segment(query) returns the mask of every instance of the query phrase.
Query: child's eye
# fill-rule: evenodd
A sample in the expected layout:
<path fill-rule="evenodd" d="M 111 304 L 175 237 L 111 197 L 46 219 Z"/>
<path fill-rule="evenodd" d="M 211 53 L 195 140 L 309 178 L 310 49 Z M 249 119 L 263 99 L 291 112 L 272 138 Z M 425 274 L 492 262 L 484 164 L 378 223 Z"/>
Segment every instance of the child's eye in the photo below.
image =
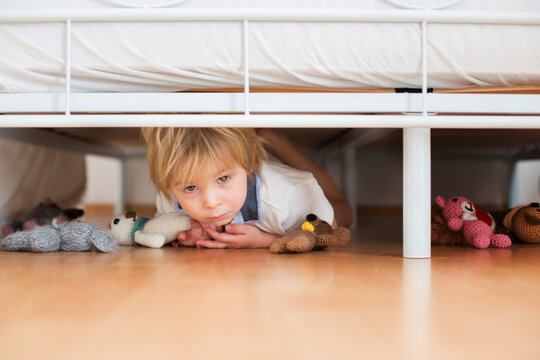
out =
<path fill-rule="evenodd" d="M 219 178 L 218 178 L 217 182 L 219 183 L 223 183 L 227 182 L 230 178 L 230 176 L 225 175 L 227 176 L 223 176 Z"/>
<path fill-rule="evenodd" d="M 189 186 L 185 187 L 184 191 L 187 192 L 192 192 L 196 190 L 198 188 L 195 186 Z"/>

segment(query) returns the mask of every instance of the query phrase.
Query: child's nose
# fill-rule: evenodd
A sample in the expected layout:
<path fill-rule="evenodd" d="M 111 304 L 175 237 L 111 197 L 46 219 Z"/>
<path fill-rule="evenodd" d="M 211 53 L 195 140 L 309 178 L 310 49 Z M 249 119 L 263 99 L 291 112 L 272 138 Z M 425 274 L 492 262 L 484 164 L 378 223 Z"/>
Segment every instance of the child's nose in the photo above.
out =
<path fill-rule="evenodd" d="M 214 208 L 219 205 L 219 198 L 215 192 L 209 191 L 207 192 L 206 193 L 204 199 L 204 207 L 207 208 Z"/>

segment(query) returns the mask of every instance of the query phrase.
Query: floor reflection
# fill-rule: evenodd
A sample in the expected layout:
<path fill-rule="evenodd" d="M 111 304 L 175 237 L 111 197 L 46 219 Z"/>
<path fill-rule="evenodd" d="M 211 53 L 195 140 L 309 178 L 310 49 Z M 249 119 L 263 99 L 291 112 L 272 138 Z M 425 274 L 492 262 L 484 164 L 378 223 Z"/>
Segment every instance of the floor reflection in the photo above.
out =
<path fill-rule="evenodd" d="M 431 259 L 403 259 L 402 306 L 402 332 L 403 347 L 407 354 L 407 358 L 416 359 L 425 359 L 429 358 L 432 331 L 431 326 Z"/>

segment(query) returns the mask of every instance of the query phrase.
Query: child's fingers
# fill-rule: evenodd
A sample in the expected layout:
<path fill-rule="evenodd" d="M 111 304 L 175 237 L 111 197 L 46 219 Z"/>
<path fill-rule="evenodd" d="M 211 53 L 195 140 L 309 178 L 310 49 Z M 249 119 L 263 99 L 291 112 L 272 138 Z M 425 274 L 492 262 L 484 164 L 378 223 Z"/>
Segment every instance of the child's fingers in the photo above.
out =
<path fill-rule="evenodd" d="M 222 249 L 227 248 L 228 244 L 222 242 L 210 240 L 199 240 L 195 243 L 197 247 L 201 247 L 217 249 Z"/>
<path fill-rule="evenodd" d="M 182 231 L 177 234 L 177 239 L 181 242 L 187 240 L 187 233 L 188 232 Z"/>
<path fill-rule="evenodd" d="M 241 224 L 227 224 L 225 228 L 226 231 L 231 234 L 240 234 L 245 235 L 246 233 L 246 226 L 250 226 L 251 225 Z"/>
<path fill-rule="evenodd" d="M 235 234 L 221 233 L 212 229 L 208 228 L 204 230 L 206 231 L 206 232 L 212 239 L 227 243 L 230 242 L 235 241 L 239 235 Z"/>
<path fill-rule="evenodd" d="M 181 246 L 194 246 L 196 241 L 193 239 L 187 239 L 189 240 L 181 241 L 180 242 Z"/>
<path fill-rule="evenodd" d="M 216 231 L 221 232 L 221 228 L 223 227 L 219 226 L 219 227 L 215 225 L 209 224 L 203 224 L 202 227 L 203 230 L 207 229 L 211 229 Z"/>

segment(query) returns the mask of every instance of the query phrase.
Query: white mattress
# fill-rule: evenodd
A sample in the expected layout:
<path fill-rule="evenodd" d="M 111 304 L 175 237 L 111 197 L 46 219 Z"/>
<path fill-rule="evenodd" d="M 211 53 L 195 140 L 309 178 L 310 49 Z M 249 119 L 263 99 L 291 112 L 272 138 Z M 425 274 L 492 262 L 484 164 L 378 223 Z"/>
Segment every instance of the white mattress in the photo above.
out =
<path fill-rule="evenodd" d="M 73 23 L 72 28 L 72 90 L 78 92 L 122 91 L 129 92 L 175 91 L 196 88 L 238 87 L 243 85 L 242 23 L 236 22 L 195 22 L 179 23 L 165 22 L 161 23 Z M 421 87 L 420 24 L 288 23 L 250 23 L 250 85 L 255 86 L 292 86 L 358 88 L 380 88 Z M 472 86 L 508 86 L 533 83 L 540 84 L 540 26 L 429 24 L 428 86 L 438 88 L 458 88 Z M 53 23 L 25 24 L 0 24 L 0 93 L 40 92 L 63 92 L 65 84 L 65 24 Z M 226 5 L 232 7 L 343 7 L 372 9 L 393 7 L 388 1 L 378 0 L 335 1 L 317 0 L 268 1 L 228 0 Z M 108 1 L 76 0 L 39 1 L 35 0 L 0 0 L 0 9 L 59 8 L 114 8 Z M 472 10 L 540 11 L 540 0 L 465 0 L 449 8 L 453 10 Z M 191 0 L 176 7 L 223 7 L 225 2 L 218 0 Z M 407 0 L 412 3 L 441 3 L 449 0 Z"/>

